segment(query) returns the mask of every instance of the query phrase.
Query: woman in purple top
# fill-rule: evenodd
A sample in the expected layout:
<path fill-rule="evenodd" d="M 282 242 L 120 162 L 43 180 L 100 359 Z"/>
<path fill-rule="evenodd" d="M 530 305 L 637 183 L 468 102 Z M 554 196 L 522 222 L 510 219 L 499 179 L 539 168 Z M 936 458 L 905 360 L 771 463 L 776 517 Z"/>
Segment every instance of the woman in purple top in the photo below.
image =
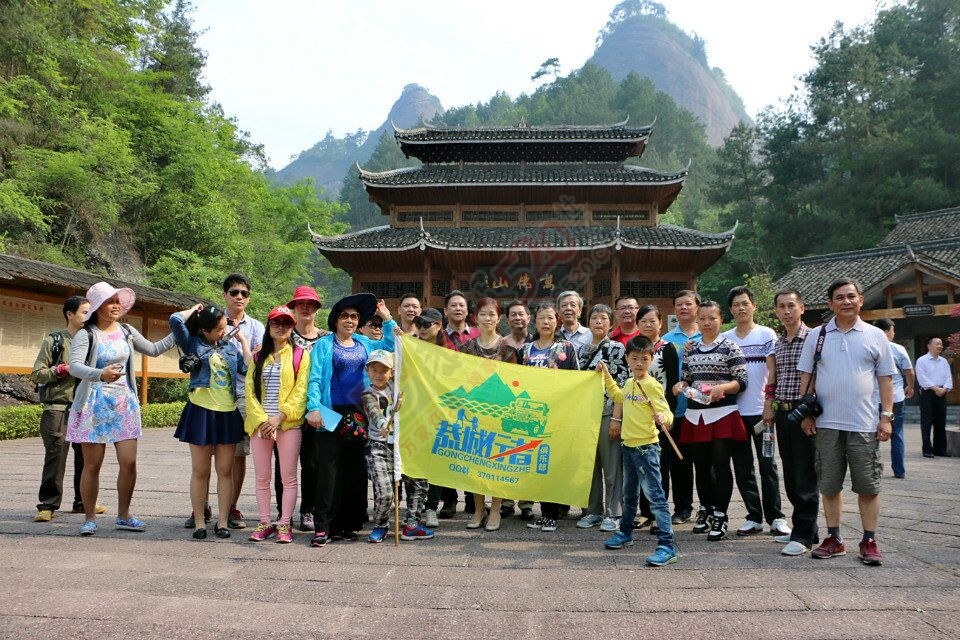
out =
<path fill-rule="evenodd" d="M 544 368 L 579 370 L 578 356 L 572 343 L 562 339 L 562 335 L 558 333 L 558 314 L 556 305 L 548 300 L 541 303 L 536 311 L 535 318 L 536 338 L 531 342 L 526 343 L 520 351 L 521 364 Z M 526 525 L 530 528 L 538 528 L 545 532 L 556 531 L 557 521 L 560 517 L 561 505 L 556 503 L 541 502 L 541 518 Z"/>

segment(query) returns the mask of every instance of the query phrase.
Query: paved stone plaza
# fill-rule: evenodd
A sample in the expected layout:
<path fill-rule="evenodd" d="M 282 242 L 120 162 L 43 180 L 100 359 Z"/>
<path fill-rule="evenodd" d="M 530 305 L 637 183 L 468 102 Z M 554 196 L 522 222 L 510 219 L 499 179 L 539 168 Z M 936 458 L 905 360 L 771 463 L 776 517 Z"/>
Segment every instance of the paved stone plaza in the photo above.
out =
<path fill-rule="evenodd" d="M 653 538 L 642 531 L 634 548 L 607 552 L 600 543 L 606 534 L 575 529 L 576 507 L 553 535 L 531 530 L 515 518 L 505 519 L 500 532 L 466 531 L 464 513 L 441 525 L 434 540 L 401 544 L 333 543 L 322 549 L 309 548 L 310 534 L 297 533 L 293 544 L 251 543 L 241 531 L 229 540 L 194 541 L 182 525 L 188 510 L 189 455 L 168 429 L 148 431 L 140 444 L 139 473 L 133 513 L 147 522 L 148 530 L 142 534 L 114 530 L 116 465 L 109 452 L 101 479 L 101 501 L 110 508 L 96 536 L 82 539 L 77 534 L 83 516 L 61 513 L 49 524 L 32 523 L 43 453 L 39 438 L 0 442 L 0 462 L 7 484 L 0 510 L 0 637 L 21 638 L 423 638 L 578 638 L 758 638 L 960 638 L 960 459 L 923 459 L 919 453 L 919 427 L 908 424 L 907 478 L 896 481 L 889 470 L 889 448 L 886 444 L 883 503 L 878 540 L 886 558 L 883 567 L 864 567 L 855 555 L 860 533 L 855 499 L 845 503 L 843 521 L 849 555 L 828 560 L 783 557 L 768 534 L 740 540 L 732 533 L 745 514 L 739 501 L 731 507 L 731 539 L 714 544 L 690 533 L 691 524 L 678 526 L 679 564 L 659 569 L 644 567 L 643 556 L 654 548 Z M 253 525 L 255 509 L 251 460 L 241 507 Z"/>

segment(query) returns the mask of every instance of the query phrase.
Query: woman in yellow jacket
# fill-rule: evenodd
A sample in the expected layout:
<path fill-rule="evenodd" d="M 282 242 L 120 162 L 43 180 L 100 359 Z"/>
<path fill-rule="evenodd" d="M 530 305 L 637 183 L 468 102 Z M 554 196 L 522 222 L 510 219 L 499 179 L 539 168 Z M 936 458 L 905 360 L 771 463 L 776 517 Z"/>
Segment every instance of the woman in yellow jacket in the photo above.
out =
<path fill-rule="evenodd" d="M 310 368 L 310 354 L 292 342 L 291 337 L 295 321 L 293 314 L 286 306 L 273 308 L 268 317 L 268 330 L 255 360 L 255 365 L 249 368 L 246 380 L 246 409 L 245 430 L 250 436 L 255 472 L 255 489 L 260 522 L 250 536 L 250 541 L 262 541 L 275 533 L 277 543 L 292 543 L 291 516 L 297 497 L 297 467 L 302 437 L 300 426 L 303 422 L 306 409 L 306 394 Z M 277 449 L 283 490 L 280 508 L 281 517 L 275 524 L 270 522 L 270 482 L 273 475 L 272 464 L 274 445 Z"/>

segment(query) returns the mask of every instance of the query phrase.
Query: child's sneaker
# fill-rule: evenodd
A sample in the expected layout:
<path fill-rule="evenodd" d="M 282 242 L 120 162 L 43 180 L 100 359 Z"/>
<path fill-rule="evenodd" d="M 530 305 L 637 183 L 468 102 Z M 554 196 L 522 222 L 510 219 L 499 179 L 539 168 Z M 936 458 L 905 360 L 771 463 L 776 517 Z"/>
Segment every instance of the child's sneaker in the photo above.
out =
<path fill-rule="evenodd" d="M 291 524 L 281 524 L 276 526 L 276 542 L 281 544 L 286 543 L 291 543 L 293 540 Z"/>
<path fill-rule="evenodd" d="M 536 520 L 528 523 L 526 526 L 533 529 L 541 529 L 544 523 L 545 519 L 544 517 L 541 517 Z"/>
<path fill-rule="evenodd" d="M 672 564 L 677 562 L 677 555 L 676 550 L 665 546 L 658 546 L 654 553 L 646 557 L 646 562 L 652 566 L 664 566 L 668 564 Z"/>
<path fill-rule="evenodd" d="M 604 542 L 604 546 L 608 549 L 620 549 L 626 546 L 632 546 L 634 542 L 632 535 L 626 534 L 621 531 L 616 531 L 613 535 Z"/>
<path fill-rule="evenodd" d="M 249 537 L 249 540 L 256 542 L 262 541 L 268 538 L 272 535 L 277 532 L 277 528 L 271 523 L 259 523 Z"/>
<path fill-rule="evenodd" d="M 542 518 L 541 531 L 546 532 L 553 532 L 557 530 L 557 521 L 549 518 Z"/>
<path fill-rule="evenodd" d="M 375 527 L 369 535 L 368 534 L 367 541 L 370 543 L 382 543 L 386 536 L 388 532 L 387 527 Z"/>
<path fill-rule="evenodd" d="M 434 532 L 431 530 L 418 523 L 419 524 L 409 524 L 404 526 L 401 532 L 400 538 L 405 541 L 424 540 L 430 539 L 434 537 Z"/>
<path fill-rule="evenodd" d="M 698 511 L 696 521 L 692 529 L 692 533 L 698 534 L 699 533 L 706 533 L 711 529 L 713 517 L 704 507 L 700 507 Z"/>

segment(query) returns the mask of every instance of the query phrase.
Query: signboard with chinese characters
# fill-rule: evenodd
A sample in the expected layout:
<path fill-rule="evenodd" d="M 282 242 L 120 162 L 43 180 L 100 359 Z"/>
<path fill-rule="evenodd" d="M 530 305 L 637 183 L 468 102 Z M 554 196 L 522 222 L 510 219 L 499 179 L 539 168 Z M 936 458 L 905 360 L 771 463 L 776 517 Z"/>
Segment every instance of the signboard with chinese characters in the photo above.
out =
<path fill-rule="evenodd" d="M 933 305 L 927 304 L 912 304 L 903 306 L 903 312 L 906 317 L 934 315 L 935 311 Z"/>
<path fill-rule="evenodd" d="M 559 292 L 571 288 L 565 284 L 570 267 L 564 266 L 554 266 L 539 268 L 528 265 L 503 266 L 499 265 L 494 267 L 478 267 L 470 280 L 471 288 L 478 296 L 484 296 L 525 300 L 555 297 Z"/>

